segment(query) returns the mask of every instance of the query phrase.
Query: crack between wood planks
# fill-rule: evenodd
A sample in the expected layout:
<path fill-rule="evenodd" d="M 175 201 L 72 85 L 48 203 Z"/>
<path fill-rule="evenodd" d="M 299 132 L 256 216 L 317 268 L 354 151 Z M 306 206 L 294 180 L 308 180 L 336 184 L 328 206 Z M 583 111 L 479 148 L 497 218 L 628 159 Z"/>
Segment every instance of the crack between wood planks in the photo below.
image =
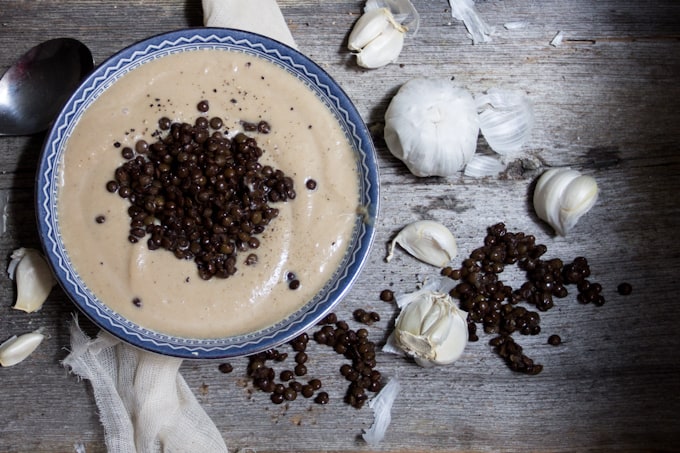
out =
<path fill-rule="evenodd" d="M 594 45 L 598 43 L 616 43 L 621 42 L 625 43 L 642 42 L 667 42 L 680 41 L 680 35 L 652 35 L 650 36 L 634 36 L 612 37 L 586 38 L 564 38 L 563 43 L 566 44 L 587 44 Z"/>

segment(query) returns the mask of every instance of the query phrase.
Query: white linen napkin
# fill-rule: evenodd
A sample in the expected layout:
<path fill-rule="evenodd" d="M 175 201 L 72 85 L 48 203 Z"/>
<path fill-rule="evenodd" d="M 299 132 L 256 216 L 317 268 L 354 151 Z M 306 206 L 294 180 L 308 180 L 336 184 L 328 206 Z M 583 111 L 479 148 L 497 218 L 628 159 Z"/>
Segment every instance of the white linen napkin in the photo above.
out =
<path fill-rule="evenodd" d="M 71 329 L 71 352 L 62 362 L 75 374 L 90 381 L 105 433 L 105 441 L 109 453 L 164 453 L 176 452 L 227 453 L 228 449 L 218 429 L 204 410 L 179 372 L 182 360 L 137 349 L 102 331 L 95 339 L 89 339 L 74 320 Z M 295 43 L 275 0 L 202 0 L 205 26 L 234 28 L 263 34 L 296 48 Z"/>
<path fill-rule="evenodd" d="M 127 344 L 102 331 L 95 339 L 91 339 L 81 331 L 75 320 L 71 327 L 71 353 L 62 361 L 75 374 L 90 381 L 105 433 L 105 442 L 109 453 L 203 452 L 227 453 L 227 447 L 218 429 L 204 410 L 179 372 L 182 360 L 143 351 Z"/>
<path fill-rule="evenodd" d="M 208 27 L 223 27 L 249 31 L 270 37 L 297 49 L 296 44 L 281 12 L 275 0 L 203 0 L 204 25 Z"/>

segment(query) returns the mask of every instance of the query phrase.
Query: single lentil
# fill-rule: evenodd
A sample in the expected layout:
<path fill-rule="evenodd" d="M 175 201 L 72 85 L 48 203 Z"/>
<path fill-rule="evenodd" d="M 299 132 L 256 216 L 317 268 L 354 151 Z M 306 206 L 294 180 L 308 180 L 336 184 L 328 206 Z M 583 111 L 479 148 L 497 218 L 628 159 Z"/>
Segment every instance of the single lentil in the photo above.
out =
<path fill-rule="evenodd" d="M 227 373 L 231 373 L 233 370 L 233 366 L 229 363 L 223 363 L 218 366 L 219 371 L 226 374 Z"/>
<path fill-rule="evenodd" d="M 199 111 L 204 113 L 207 112 L 209 109 L 209 104 L 207 100 L 201 100 L 197 105 L 198 112 Z"/>
<path fill-rule="evenodd" d="M 305 184 L 306 188 L 309 190 L 315 190 L 317 187 L 317 182 L 313 179 L 308 179 Z"/>
<path fill-rule="evenodd" d="M 548 337 L 548 343 L 551 345 L 556 346 L 560 344 L 561 344 L 561 337 L 558 335 L 554 334 Z"/>
<path fill-rule="evenodd" d="M 297 290 L 300 286 L 301 284 L 299 280 L 295 279 L 289 282 L 289 289 L 293 290 Z"/>
<path fill-rule="evenodd" d="M 328 404 L 329 400 L 329 396 L 327 392 L 319 392 L 315 398 L 315 403 L 323 405 Z"/>
<path fill-rule="evenodd" d="M 300 363 L 296 365 L 294 369 L 294 372 L 296 376 L 305 376 L 307 373 L 307 368 L 304 364 L 300 364 Z"/>
<path fill-rule="evenodd" d="M 631 294 L 633 289 L 631 284 L 626 282 L 622 282 L 624 283 L 619 284 L 617 288 L 618 293 L 621 295 L 626 296 Z"/>
<path fill-rule="evenodd" d="M 388 289 L 385 289 L 381 291 L 380 296 L 380 300 L 384 301 L 385 302 L 390 302 L 394 301 L 394 294 L 392 290 Z"/>

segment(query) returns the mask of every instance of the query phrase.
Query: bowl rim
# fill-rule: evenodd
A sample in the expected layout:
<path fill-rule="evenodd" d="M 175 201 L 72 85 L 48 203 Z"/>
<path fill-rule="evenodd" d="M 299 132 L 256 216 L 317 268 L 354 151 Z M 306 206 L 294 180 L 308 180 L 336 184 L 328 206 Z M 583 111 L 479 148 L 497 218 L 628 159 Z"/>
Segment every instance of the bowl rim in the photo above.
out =
<path fill-rule="evenodd" d="M 249 355 L 272 348 L 292 339 L 314 326 L 342 300 L 355 282 L 368 258 L 376 233 L 375 223 L 379 210 L 379 172 L 375 149 L 369 130 L 349 97 L 324 69 L 300 52 L 280 42 L 259 34 L 230 28 L 201 27 L 181 29 L 158 34 L 138 41 L 115 53 L 94 69 L 82 82 L 62 108 L 46 137 L 42 150 L 36 175 L 35 203 L 39 237 L 48 262 L 58 282 L 71 301 L 99 328 L 136 347 L 164 355 L 190 359 L 219 359 Z M 55 182 L 64 145 L 83 111 L 105 90 L 128 71 L 146 62 L 172 53 L 203 49 L 224 49 L 248 53 L 274 63 L 296 77 L 312 89 L 337 118 L 356 154 L 360 180 L 360 202 L 364 212 L 357 213 L 352 239 L 340 267 L 319 293 L 301 308 L 280 322 L 255 332 L 231 337 L 206 339 L 179 337 L 158 332 L 136 325 L 107 307 L 90 292 L 71 265 L 60 238 L 56 202 L 58 186 Z"/>

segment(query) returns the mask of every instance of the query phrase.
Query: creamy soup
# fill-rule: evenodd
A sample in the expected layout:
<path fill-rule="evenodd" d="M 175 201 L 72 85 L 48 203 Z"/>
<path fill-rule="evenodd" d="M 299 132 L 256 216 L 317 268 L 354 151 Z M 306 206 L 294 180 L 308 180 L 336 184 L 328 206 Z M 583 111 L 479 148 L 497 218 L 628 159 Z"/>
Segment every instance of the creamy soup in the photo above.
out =
<path fill-rule="evenodd" d="M 248 54 L 222 50 L 194 50 L 152 60 L 121 77 L 89 106 L 68 138 L 59 171 L 58 223 L 69 259 L 89 290 L 108 307 L 142 327 L 172 335 L 191 338 L 216 338 L 253 332 L 280 321 L 310 300 L 335 273 L 348 247 L 357 216 L 359 197 L 357 163 L 353 149 L 332 113 L 307 86 L 276 65 Z M 193 123 L 198 115 L 221 117 L 230 131 L 242 131 L 242 122 L 268 121 L 272 130 L 267 134 L 250 133 L 265 152 L 259 162 L 282 170 L 294 180 L 297 196 L 290 202 L 272 204 L 281 212 L 260 236 L 256 265 L 244 264 L 248 252 L 238 253 L 237 273 L 227 278 L 200 279 L 194 260 L 180 260 L 164 249 L 149 251 L 145 238 L 136 244 L 129 242 L 130 219 L 127 213 L 129 202 L 106 190 L 106 182 L 112 179 L 116 168 L 125 162 L 119 148 L 134 145 L 140 138 L 152 143 L 159 119 L 164 116 L 174 121 Z M 302 284 L 295 290 L 289 288 L 287 274 L 294 273 Z M 211 108 L 205 115 L 197 111 L 197 102 L 207 100 Z M 309 178 L 318 183 L 313 191 L 304 186 Z"/>

